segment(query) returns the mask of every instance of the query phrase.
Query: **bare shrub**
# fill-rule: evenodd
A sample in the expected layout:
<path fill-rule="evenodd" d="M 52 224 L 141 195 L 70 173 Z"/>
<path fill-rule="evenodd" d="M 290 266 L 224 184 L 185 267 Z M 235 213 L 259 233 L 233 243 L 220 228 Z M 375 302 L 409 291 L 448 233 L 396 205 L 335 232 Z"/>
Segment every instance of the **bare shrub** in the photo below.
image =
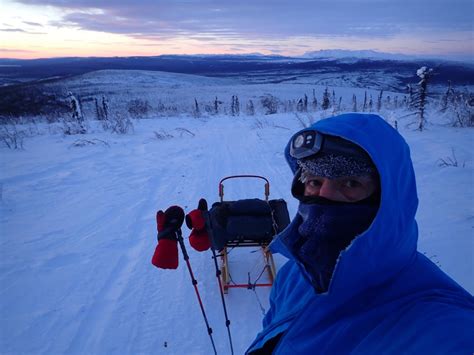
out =
<path fill-rule="evenodd" d="M 449 156 L 445 158 L 440 158 L 438 161 L 438 166 L 443 167 L 450 167 L 448 166 L 454 167 L 458 167 L 459 165 L 457 158 L 455 154 L 454 148 L 452 148 L 451 152 L 451 156 Z M 465 162 L 463 165 L 464 168 L 465 164 Z"/>
<path fill-rule="evenodd" d="M 278 112 L 279 100 L 274 96 L 270 94 L 266 94 L 266 95 L 261 97 L 260 100 L 262 106 L 265 110 L 265 115 L 275 114 Z"/>
<path fill-rule="evenodd" d="M 134 118 L 142 118 L 148 115 L 149 111 L 150 111 L 151 107 L 148 101 L 147 100 L 139 99 L 136 99 L 129 101 L 127 105 L 127 110 L 130 115 Z"/>
<path fill-rule="evenodd" d="M 452 103 L 449 108 L 452 119 L 452 125 L 462 127 L 470 127 L 474 126 L 474 94 L 467 92 L 462 93 L 456 93 Z"/>
<path fill-rule="evenodd" d="M 0 115 L 0 123 L 1 125 L 20 124 L 21 120 L 21 116 L 14 116 L 10 114 L 6 115 Z"/>
<path fill-rule="evenodd" d="M 175 105 L 168 105 L 164 103 L 160 98 L 156 103 L 156 107 L 155 111 L 158 115 L 163 116 L 177 116 L 178 114 L 178 107 Z"/>
<path fill-rule="evenodd" d="M 78 139 L 69 146 L 72 147 L 82 147 L 90 145 L 101 145 L 109 147 L 111 146 L 108 143 L 108 142 L 98 139 L 93 139 L 89 140 L 85 139 Z"/>
<path fill-rule="evenodd" d="M 213 105 L 208 103 L 204 104 L 204 111 L 207 113 L 205 114 L 211 115 L 215 115 L 215 109 Z"/>
<path fill-rule="evenodd" d="M 178 133 L 179 132 L 180 137 L 187 136 L 194 137 L 195 135 L 194 133 L 189 130 L 185 128 L 181 128 L 179 127 L 175 129 Z"/>
<path fill-rule="evenodd" d="M 100 121 L 101 124 L 104 131 L 106 131 L 110 130 L 111 126 L 110 124 L 109 117 L 106 119 L 104 119 Z"/>
<path fill-rule="evenodd" d="M 264 118 L 255 117 L 255 122 L 254 120 L 253 128 L 260 129 L 269 128 L 267 127 L 274 128 L 278 128 L 282 129 L 289 130 L 289 128 L 282 126 L 277 125 L 274 123 L 269 121 L 268 119 Z"/>
<path fill-rule="evenodd" d="M 0 128 L 0 140 L 7 148 L 16 150 L 17 149 L 23 149 L 23 145 L 24 139 L 26 135 L 24 131 L 18 129 L 16 125 L 2 125 Z"/>
<path fill-rule="evenodd" d="M 164 130 L 163 129 L 159 131 L 161 132 L 154 131 L 154 133 L 155 139 L 160 140 L 164 140 L 174 138 L 174 136 L 168 133 Z"/>
<path fill-rule="evenodd" d="M 314 119 L 311 114 L 306 114 L 304 117 L 301 115 L 297 113 L 295 113 L 296 118 L 302 127 L 302 128 L 306 128 L 310 126 L 314 123 Z"/>
<path fill-rule="evenodd" d="M 63 122 L 63 126 L 62 130 L 65 135 L 72 135 L 83 134 L 87 133 L 87 130 L 83 123 L 78 122 L 73 120 L 65 119 L 63 119 L 62 124 Z"/>
<path fill-rule="evenodd" d="M 129 117 L 125 115 L 120 112 L 115 112 L 114 114 L 110 115 L 108 121 L 107 119 L 108 129 L 112 132 L 118 134 L 126 134 L 131 133 L 134 131 L 134 127 L 133 123 Z"/>
<path fill-rule="evenodd" d="M 263 129 L 263 128 L 268 126 L 268 121 L 261 119 L 256 117 L 254 123 L 253 127 L 257 129 Z"/>

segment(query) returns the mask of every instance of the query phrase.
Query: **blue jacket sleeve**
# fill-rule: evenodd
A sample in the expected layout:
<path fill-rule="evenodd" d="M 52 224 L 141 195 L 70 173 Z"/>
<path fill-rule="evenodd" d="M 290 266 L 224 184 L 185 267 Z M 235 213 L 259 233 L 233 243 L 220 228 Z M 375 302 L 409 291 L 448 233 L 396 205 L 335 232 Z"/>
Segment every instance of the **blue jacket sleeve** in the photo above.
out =
<path fill-rule="evenodd" d="M 275 300 L 277 292 L 278 284 L 278 275 L 274 280 L 269 299 L 270 307 L 268 311 L 266 313 L 264 319 L 263 317 L 262 325 L 264 329 L 271 323 L 274 317 L 275 309 L 276 307 Z"/>

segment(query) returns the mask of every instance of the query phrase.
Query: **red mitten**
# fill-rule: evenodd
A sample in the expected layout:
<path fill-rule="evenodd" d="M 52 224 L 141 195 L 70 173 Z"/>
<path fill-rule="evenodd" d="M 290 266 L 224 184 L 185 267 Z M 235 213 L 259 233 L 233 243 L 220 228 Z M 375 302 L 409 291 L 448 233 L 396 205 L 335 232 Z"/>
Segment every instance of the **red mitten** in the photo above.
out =
<path fill-rule="evenodd" d="M 190 235 L 189 240 L 190 244 L 195 250 L 200 252 L 208 250 L 211 246 L 211 244 L 206 229 L 205 229 L 199 231 L 195 229 L 193 229 Z"/>
<path fill-rule="evenodd" d="M 205 229 L 206 225 L 205 224 L 205 220 L 203 215 L 203 211 L 199 209 L 195 209 L 188 214 L 186 216 L 186 225 L 187 225 L 189 229 L 193 229 L 200 230 Z"/>
<path fill-rule="evenodd" d="M 200 251 L 204 251 L 208 250 L 211 246 L 210 238 L 207 232 L 206 223 L 204 215 L 207 211 L 207 203 L 205 199 L 201 199 L 199 202 L 198 208 L 190 212 L 186 217 L 186 224 L 188 228 L 192 229 L 189 239 L 190 244 L 195 250 Z"/>
<path fill-rule="evenodd" d="M 177 269 L 178 265 L 178 256 L 177 241 L 168 239 L 159 240 L 152 258 L 152 264 L 158 268 L 167 269 Z"/>
<path fill-rule="evenodd" d="M 156 213 L 156 218 L 158 234 L 158 245 L 156 246 L 154 254 L 152 258 L 152 264 L 159 268 L 168 269 L 176 269 L 178 266 L 178 253 L 176 232 L 181 227 L 184 217 L 184 212 L 179 206 L 172 206 L 164 212 L 160 210 Z"/>

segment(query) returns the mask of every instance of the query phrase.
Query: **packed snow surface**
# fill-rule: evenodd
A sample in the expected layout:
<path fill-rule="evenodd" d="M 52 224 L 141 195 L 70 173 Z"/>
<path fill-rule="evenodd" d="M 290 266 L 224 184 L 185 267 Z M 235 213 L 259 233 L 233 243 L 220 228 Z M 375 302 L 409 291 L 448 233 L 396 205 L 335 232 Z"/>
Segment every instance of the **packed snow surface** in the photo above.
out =
<path fill-rule="evenodd" d="M 292 133 L 302 128 L 301 123 L 292 113 L 268 116 L 239 117 L 217 116 L 203 118 L 181 117 L 149 119 L 136 122 L 134 134 L 121 136 L 103 132 L 92 125 L 92 132 L 84 136 L 40 135 L 25 141 L 25 150 L 13 151 L 1 147 L 0 166 L 1 207 L 0 222 L 0 352 L 7 354 L 73 354 L 212 354 L 212 348 L 187 267 L 181 255 L 178 270 L 163 270 L 153 267 L 150 262 L 156 243 L 155 212 L 173 205 L 180 205 L 188 212 L 197 207 L 198 200 L 203 196 L 210 203 L 218 201 L 218 182 L 223 177 L 236 174 L 256 174 L 266 176 L 271 182 L 271 198 L 285 198 L 292 217 L 298 205 L 290 194 L 292 175 L 284 160 L 283 149 Z M 408 118 L 398 122 L 399 129 L 410 145 L 416 172 L 420 202 L 417 217 L 420 231 L 419 249 L 470 292 L 474 292 L 473 261 L 473 225 L 474 211 L 472 129 L 460 129 L 432 124 L 423 132 L 415 131 Z M 235 353 L 242 354 L 260 329 L 263 315 L 268 308 L 269 288 L 231 289 L 226 298 Z M 184 225 L 183 230 L 191 264 L 219 354 L 230 354 L 227 333 L 211 252 L 198 253 L 190 247 L 187 238 L 189 232 Z M 257 249 L 237 248 L 230 253 L 230 270 L 234 282 L 255 281 L 265 265 Z M 224 197 L 228 200 L 264 196 L 263 184 L 258 180 L 226 180 Z M 440 159 L 450 163 L 454 154 L 459 166 L 440 166 Z M 275 256 L 278 268 L 286 261 L 281 256 Z"/>

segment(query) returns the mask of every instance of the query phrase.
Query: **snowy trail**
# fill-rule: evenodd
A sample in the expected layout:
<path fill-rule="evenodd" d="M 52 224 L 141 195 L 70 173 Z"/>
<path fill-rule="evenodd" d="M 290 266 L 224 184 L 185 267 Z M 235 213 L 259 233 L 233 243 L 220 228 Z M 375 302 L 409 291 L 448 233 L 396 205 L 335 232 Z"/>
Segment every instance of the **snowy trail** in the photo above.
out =
<path fill-rule="evenodd" d="M 202 196 L 211 203 L 218 201 L 217 185 L 222 177 L 237 174 L 254 174 L 266 176 L 271 182 L 271 198 L 285 198 L 292 217 L 298 206 L 290 194 L 291 173 L 284 161 L 283 149 L 290 135 L 300 127 L 295 117 L 276 115 L 270 118 L 260 117 L 263 126 L 256 128 L 256 119 L 248 117 L 215 117 L 204 120 L 190 118 L 145 120 L 137 125 L 135 134 L 123 137 L 98 132 L 90 136 L 110 142 L 110 147 L 94 146 L 71 148 L 74 137 L 37 137 L 30 140 L 25 151 L 18 152 L 2 151 L 0 183 L 2 187 L 0 257 L 0 350 L 5 353 L 51 354 L 56 353 L 122 354 L 152 353 L 165 354 L 210 354 L 212 349 L 187 268 L 181 255 L 178 270 L 158 270 L 149 263 L 156 244 L 155 212 L 175 204 L 190 212 Z M 472 292 L 472 267 L 464 262 L 472 259 L 472 208 L 473 191 L 465 188 L 472 182 L 473 155 L 463 146 L 470 132 L 453 130 L 444 135 L 433 127 L 432 132 L 404 132 L 412 148 L 420 189 L 420 244 L 430 257 L 435 254 L 442 268 Z M 219 354 L 229 354 L 227 334 L 211 252 L 197 253 L 188 245 L 188 229 L 183 225 L 183 233 L 193 269 Z M 262 314 L 259 302 L 267 310 L 269 289 L 261 288 L 255 292 L 245 289 L 231 289 L 226 297 L 235 353 L 242 354 L 260 329 Z M 246 282 L 247 272 L 255 279 L 263 266 L 258 254 L 248 250 L 233 250 L 230 261 L 235 281 Z M 263 184 L 260 180 L 242 179 L 225 181 L 225 200 L 264 196 Z M 435 160 L 447 152 L 454 143 L 460 158 L 468 162 L 465 170 L 440 169 Z M 431 193 L 445 181 L 455 181 L 454 190 Z M 173 139 L 155 140 L 153 132 L 160 130 L 173 134 Z M 195 135 L 184 134 L 176 128 L 186 128 Z M 277 266 L 284 262 L 284 258 L 276 257 Z M 469 207 L 458 212 L 456 204 Z M 452 230 L 456 230 L 455 238 L 447 238 Z"/>

